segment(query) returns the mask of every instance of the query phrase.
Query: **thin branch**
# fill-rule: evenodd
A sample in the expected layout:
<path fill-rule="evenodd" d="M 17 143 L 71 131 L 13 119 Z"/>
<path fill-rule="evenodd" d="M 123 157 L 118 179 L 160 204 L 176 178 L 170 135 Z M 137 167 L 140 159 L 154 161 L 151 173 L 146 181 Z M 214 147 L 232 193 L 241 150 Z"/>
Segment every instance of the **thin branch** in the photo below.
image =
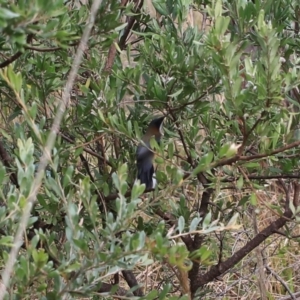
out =
<path fill-rule="evenodd" d="M 175 112 L 173 111 L 178 111 L 184 109 L 186 106 L 191 105 L 197 102 L 205 97 L 210 92 L 215 88 L 215 86 L 212 86 L 208 87 L 206 91 L 201 94 L 200 96 L 193 100 L 189 102 L 185 103 L 184 104 L 179 106 L 180 107 L 171 108 L 168 110 Z"/>
<path fill-rule="evenodd" d="M 135 296 L 139 296 L 142 297 L 143 295 L 142 289 L 141 288 L 136 288 L 137 287 L 138 287 L 138 283 L 135 276 L 131 270 L 123 270 L 122 273 L 123 276 L 130 288 L 135 288 L 137 289 L 135 289 L 133 293 Z"/>
<path fill-rule="evenodd" d="M 104 157 L 99 154 L 95 152 L 88 148 L 84 147 L 83 146 L 83 151 L 85 151 L 87 153 L 91 154 L 91 155 L 100 159 L 104 159 L 102 158 Z M 65 140 L 69 142 L 70 143 L 75 144 L 75 141 L 71 138 L 67 136 L 60 132 L 58 134 Z M 112 166 L 107 160 L 107 164 L 112 167 Z"/>
<path fill-rule="evenodd" d="M 296 292 L 292 294 L 292 297 L 291 295 L 285 296 L 281 298 L 277 299 L 280 300 L 286 300 L 299 299 L 298 297 L 300 296 L 300 292 Z"/>
<path fill-rule="evenodd" d="M 295 181 L 294 183 L 293 181 L 294 191 L 293 204 L 296 209 L 299 205 L 299 199 L 300 187 L 297 181 Z"/>
<path fill-rule="evenodd" d="M 224 234 L 220 232 L 221 233 L 215 233 L 215 235 L 219 242 L 219 249 L 218 262 L 218 266 L 221 262 L 222 264 L 223 256 L 223 252 L 224 246 L 223 244 Z"/>
<path fill-rule="evenodd" d="M 61 47 L 39 48 L 41 47 L 30 46 L 26 45 L 24 48 L 26 49 L 35 51 L 40 52 L 51 52 L 65 49 Z M 73 43 L 72 43 L 66 46 L 69 47 L 76 46 L 78 45 L 78 41 Z"/>
<path fill-rule="evenodd" d="M 0 144 L 0 158 L 4 166 L 9 170 L 11 169 L 11 165 L 12 159 L 8 153 L 7 152 L 2 143 L 1 141 Z M 19 188 L 19 186 L 17 178 L 17 174 L 13 172 L 10 173 L 10 178 L 13 184 L 18 188 Z"/>
<path fill-rule="evenodd" d="M 118 198 L 119 196 L 119 194 L 112 194 L 110 195 L 109 195 L 104 198 L 105 202 L 113 201 L 114 200 Z M 131 190 L 130 190 L 126 192 L 124 196 L 126 197 L 130 197 L 131 195 Z M 143 194 L 148 193 L 154 191 L 154 189 L 146 189 Z"/>
<path fill-rule="evenodd" d="M 287 188 L 285 183 L 281 178 L 277 180 L 279 181 L 278 182 L 279 184 L 282 188 L 285 193 L 286 201 L 286 203 L 289 203 L 290 201 L 290 194 L 288 188 Z"/>
<path fill-rule="evenodd" d="M 223 274 L 244 258 L 246 256 L 254 249 L 264 241 L 270 236 L 275 233 L 289 221 L 293 215 L 291 211 L 287 205 L 286 205 L 284 214 L 279 218 L 275 221 L 270 224 L 270 225 L 260 232 L 250 241 L 243 247 L 235 253 L 229 258 L 225 261 L 218 265 L 213 266 L 209 271 L 203 274 L 199 274 L 196 281 L 190 283 L 193 285 L 192 289 L 195 290 L 214 280 L 214 279 Z M 294 192 L 294 202 L 298 203 L 297 202 L 299 198 L 299 184 L 296 184 Z"/>
<path fill-rule="evenodd" d="M 123 296 L 132 297 L 133 295 L 132 293 L 127 291 L 124 289 L 120 287 L 119 286 L 117 290 L 114 295 L 113 293 L 114 298 L 120 299 L 124 299 L 117 296 Z M 115 285 L 110 284 L 102 282 L 99 290 L 97 291 L 100 293 L 107 293 L 111 292 L 111 291 Z"/>
<path fill-rule="evenodd" d="M 253 155 L 251 156 L 242 156 L 241 155 L 240 160 L 245 161 L 252 160 L 256 159 L 263 158 L 277 154 L 283 152 L 292 148 L 294 148 L 300 145 L 300 141 L 297 141 L 282 147 L 269 152 L 269 153 Z"/>
<path fill-rule="evenodd" d="M 258 154 L 250 156 L 246 156 L 236 155 L 230 158 L 225 158 L 212 163 L 209 165 L 208 169 L 216 168 L 217 167 L 226 165 L 230 165 L 238 161 L 251 161 L 257 159 L 264 158 L 277 154 L 296 147 L 300 145 L 300 141 L 297 141 L 282 147 L 269 152 L 269 153 Z"/>
<path fill-rule="evenodd" d="M 24 48 L 26 49 L 35 51 L 40 52 L 50 52 L 57 51 L 63 49 L 60 47 L 55 47 L 45 48 L 41 48 L 33 46 L 25 46 Z"/>
<path fill-rule="evenodd" d="M 101 212 L 105 213 L 106 216 L 107 214 L 107 212 L 105 202 L 103 201 L 104 197 L 103 193 L 96 188 L 97 198 L 97 202 L 101 211 Z M 84 154 L 80 154 L 80 158 L 90 178 L 91 182 L 93 182 L 95 185 L 95 180 L 90 170 L 88 161 L 86 159 L 83 155 Z"/>
<path fill-rule="evenodd" d="M 42 48 L 31 46 L 26 45 L 24 48 L 25 49 L 41 52 L 50 52 L 59 50 L 64 49 L 60 47 L 46 48 Z M 17 52 L 5 61 L 1 63 L 0 64 L 0 68 L 3 68 L 7 66 L 19 58 L 23 53 L 22 51 L 19 51 Z M 33 34 L 29 34 L 27 40 L 27 44 L 29 44 L 33 37 Z M 77 42 L 69 45 L 67 46 L 74 46 L 78 45 L 78 42 Z"/>
<path fill-rule="evenodd" d="M 127 25 L 124 31 L 124 33 L 120 39 L 119 43 L 118 44 L 121 50 L 123 50 L 127 47 L 126 42 L 131 31 L 136 20 L 136 16 L 131 16 L 133 17 L 130 17 Z M 134 0 L 135 6 L 135 13 L 139 12 L 143 5 L 144 1 L 142 0 Z"/>
<path fill-rule="evenodd" d="M 261 246 L 259 244 L 255 250 L 257 262 L 257 271 L 258 269 L 257 283 L 260 291 L 260 295 L 262 300 L 266 300 L 268 299 L 267 295 L 266 284 L 266 278 L 264 270 L 263 250 Z M 251 214 L 252 214 L 254 233 L 256 236 L 259 232 L 259 231 L 257 223 L 256 213 L 254 209 L 253 209 Z"/>
<path fill-rule="evenodd" d="M 293 174 L 280 174 L 278 175 L 269 175 L 263 176 L 265 175 L 259 176 L 261 175 L 247 175 L 248 179 L 253 180 L 263 180 L 280 179 L 300 179 L 300 173 L 299 175 Z M 233 182 L 237 180 L 237 178 L 231 177 L 229 178 L 227 178 L 221 179 L 221 182 Z"/>
<path fill-rule="evenodd" d="M 119 49 L 124 50 L 126 46 L 126 41 L 130 33 L 135 21 L 135 17 L 133 15 L 129 20 L 127 25 L 122 36 L 121 37 L 118 43 Z M 116 40 L 110 47 L 104 69 L 106 72 L 111 73 L 112 68 L 117 52 L 116 44 L 115 46 Z M 121 2 L 121 6 L 125 7 L 127 5 L 128 1 L 129 0 L 122 0 Z M 136 11 L 140 9 L 143 5 L 143 1 L 139 1 L 141 2 L 137 5 Z"/>
<path fill-rule="evenodd" d="M 104 72 L 105 71 L 109 73 L 111 73 L 111 71 L 114 61 L 115 57 L 117 52 L 115 44 L 113 43 L 110 47 L 109 49 L 107 58 L 106 63 L 104 68 Z"/>
<path fill-rule="evenodd" d="M 265 267 L 272 275 L 273 276 L 274 276 L 277 281 L 279 281 L 286 290 L 290 296 L 290 299 L 296 300 L 296 299 L 292 292 L 289 288 L 287 283 L 273 270 L 268 266 L 266 264 Z"/>
<path fill-rule="evenodd" d="M 203 221 L 208 211 L 208 205 L 211 196 L 213 192 L 213 189 L 209 187 L 210 182 L 201 171 L 197 175 L 198 181 L 204 186 L 204 190 L 201 197 L 201 203 L 198 211 Z M 175 115 L 173 111 L 168 107 L 168 111 L 175 125 L 184 149 L 185 153 L 187 157 L 187 162 L 191 165 L 192 169 L 196 167 L 189 150 L 186 144 L 184 136 L 180 128 L 179 124 Z M 200 248 L 203 242 L 204 237 L 198 233 L 196 233 L 193 239 L 189 234 L 188 237 L 190 238 L 183 239 L 183 241 L 190 252 L 194 251 Z M 198 261 L 193 261 L 192 267 L 188 274 L 190 282 L 190 289 L 193 295 L 197 291 L 194 288 L 194 283 L 197 279 L 197 276 L 199 272 L 200 264 Z"/>
<path fill-rule="evenodd" d="M 12 56 L 5 61 L 1 63 L 0 64 L 0 69 L 3 68 L 4 68 L 19 58 L 23 53 L 24 52 L 19 51 L 17 52 Z M 33 34 L 29 34 L 27 38 L 27 43 L 30 43 L 33 37 Z"/>
<path fill-rule="evenodd" d="M 19 51 L 16 53 L 8 59 L 5 61 L 1 63 L 0 64 L 0 68 L 4 68 L 19 58 L 23 53 L 20 51 Z"/>
<path fill-rule="evenodd" d="M 94 177 L 93 176 L 90 170 L 88 161 L 86 159 L 83 155 L 84 154 L 80 154 L 79 156 L 83 164 L 83 165 L 87 172 L 90 178 L 91 182 L 95 183 Z"/>
<path fill-rule="evenodd" d="M 3 287 L 0 291 L 0 300 L 4 298 L 10 279 L 20 248 L 23 243 L 23 234 L 26 230 L 32 208 L 36 200 L 36 196 L 40 188 L 47 164 L 51 158 L 51 152 L 53 148 L 65 110 L 66 110 L 69 103 L 70 94 L 81 62 L 84 50 L 88 41 L 89 36 L 94 24 L 96 15 L 102 0 L 95 0 L 92 6 L 89 20 L 84 32 L 77 50 L 67 82 L 63 93 L 62 100 L 59 104 L 58 109 L 45 145 L 36 176 L 32 184 L 31 190 L 27 200 L 26 206 L 24 207 L 20 222 L 15 236 L 13 245 L 10 252 L 9 257 L 2 275 L 2 279 Z"/>
<path fill-rule="evenodd" d="M 282 179 L 300 179 L 300 175 L 293 174 L 287 175 L 279 174 L 281 175 L 272 175 L 262 176 L 250 175 L 247 177 L 251 180 L 255 180 Z M 112 194 L 105 197 L 105 201 L 112 201 L 118 198 L 119 195 L 117 194 Z M 222 184 L 223 183 L 230 182 L 233 182 L 237 180 L 237 178 L 229 177 L 231 178 L 227 178 L 221 179 Z M 128 198 L 131 194 L 131 190 L 130 190 L 126 192 L 124 196 Z M 184 180 L 188 178 L 191 174 L 192 173 L 186 173 L 183 177 Z M 144 194 L 154 191 L 153 189 L 149 189 L 144 191 Z M 235 188 L 237 187 L 227 187 L 223 189 Z M 208 200 L 207 204 L 210 204 Z M 203 194 L 205 192 L 204 190 Z"/>
<path fill-rule="evenodd" d="M 265 115 L 265 111 L 263 111 L 260 116 L 256 121 L 253 126 L 252 126 L 248 132 L 246 132 L 246 122 L 243 118 L 243 122 L 245 133 L 243 139 L 243 141 L 241 147 L 239 147 L 239 153 L 242 153 L 246 145 L 248 139 L 251 134 L 258 125 L 262 119 Z"/>

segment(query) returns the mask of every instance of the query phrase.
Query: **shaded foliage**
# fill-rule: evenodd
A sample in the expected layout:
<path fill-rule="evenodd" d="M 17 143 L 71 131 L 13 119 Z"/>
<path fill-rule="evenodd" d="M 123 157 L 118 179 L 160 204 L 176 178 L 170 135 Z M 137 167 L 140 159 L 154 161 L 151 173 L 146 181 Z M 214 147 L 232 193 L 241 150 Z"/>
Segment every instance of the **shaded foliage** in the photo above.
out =
<path fill-rule="evenodd" d="M 9 299 L 40 299 L 83 298 L 100 299 L 114 295 L 152 299 L 210 299 L 219 295 L 210 284 L 220 277 L 234 274 L 234 268 L 242 268 L 241 261 L 249 254 L 256 255 L 259 280 L 264 281 L 264 264 L 260 265 L 261 247 L 273 243 L 277 234 L 290 239 L 299 220 L 299 100 L 299 30 L 300 6 L 296 0 L 229 1 L 153 1 L 149 11 L 150 2 L 123 1 L 102 1 L 70 98 L 70 102 L 57 136 L 29 222 L 24 230 L 24 238 L 5 297 Z M 1 267 L 5 266 L 20 221 L 32 191 L 34 178 L 74 60 L 74 56 L 91 11 L 90 1 L 22 1 L 0 1 L 0 72 L 1 100 L 0 181 Z M 166 115 L 164 135 L 161 145 L 150 142 L 156 154 L 158 189 L 148 191 L 136 181 L 135 151 L 145 128 L 154 115 Z M 271 214 L 270 222 L 258 228 L 253 219 L 259 219 L 265 209 Z M 247 238 L 234 252 L 235 235 L 247 234 Z M 261 299 L 267 299 L 265 287 L 259 286 L 256 291 Z M 292 294 L 295 290 L 280 282 L 284 288 L 280 293 Z M 282 248 L 278 255 L 287 252 Z"/>

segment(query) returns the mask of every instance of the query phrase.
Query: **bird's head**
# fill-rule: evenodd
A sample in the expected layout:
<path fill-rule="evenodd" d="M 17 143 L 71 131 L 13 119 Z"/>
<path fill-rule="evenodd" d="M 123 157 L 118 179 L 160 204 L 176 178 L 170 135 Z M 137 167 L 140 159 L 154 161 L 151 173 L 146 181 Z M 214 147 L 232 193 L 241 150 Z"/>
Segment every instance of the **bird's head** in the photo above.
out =
<path fill-rule="evenodd" d="M 156 139 L 160 139 L 161 136 L 163 132 L 162 133 L 163 123 L 165 117 L 164 116 L 162 117 L 156 118 L 151 121 L 146 132 L 145 136 L 150 139 L 152 137 L 150 136 L 155 136 Z"/>

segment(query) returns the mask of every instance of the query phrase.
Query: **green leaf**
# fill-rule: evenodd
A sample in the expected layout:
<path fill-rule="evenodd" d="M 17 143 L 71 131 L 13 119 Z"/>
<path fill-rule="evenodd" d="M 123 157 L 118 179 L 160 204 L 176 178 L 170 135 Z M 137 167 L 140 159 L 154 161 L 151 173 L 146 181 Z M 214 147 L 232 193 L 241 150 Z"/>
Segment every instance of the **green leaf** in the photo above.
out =
<path fill-rule="evenodd" d="M 72 264 L 67 266 L 66 270 L 65 268 L 64 271 L 66 273 L 72 273 L 72 272 L 80 270 L 81 266 L 82 265 L 78 262 L 76 262 Z"/>
<path fill-rule="evenodd" d="M 11 19 L 16 18 L 20 16 L 21 15 L 5 8 L 0 8 L 0 19 Z"/>
<path fill-rule="evenodd" d="M 229 222 L 227 224 L 228 228 L 230 226 L 232 226 L 236 225 L 238 217 L 239 217 L 239 213 L 235 213 L 231 218 Z"/>
<path fill-rule="evenodd" d="M 172 94 L 168 95 L 170 98 L 175 98 L 183 92 L 183 88 L 181 88 L 181 89 Z"/>
<path fill-rule="evenodd" d="M 63 187 L 65 188 L 72 180 L 72 176 L 74 171 L 74 167 L 72 166 L 68 166 L 68 167 L 64 173 L 63 182 Z"/>
<path fill-rule="evenodd" d="M 1 162 L 0 165 L 0 185 L 2 185 L 5 178 L 6 173 L 6 169 L 5 168 L 2 164 Z"/>
<path fill-rule="evenodd" d="M 250 197 L 250 204 L 254 206 L 257 206 L 257 198 L 255 193 L 252 193 Z"/>
<path fill-rule="evenodd" d="M 228 17 L 223 17 L 221 16 L 217 18 L 215 22 L 215 31 L 219 36 L 223 36 L 227 29 L 230 21 L 230 18 Z"/>
<path fill-rule="evenodd" d="M 153 0 L 152 3 L 154 7 L 161 15 L 166 16 L 168 15 L 168 13 L 165 1 L 159 0 Z"/>
<path fill-rule="evenodd" d="M 113 173 L 112 176 L 113 182 L 115 186 L 117 189 L 118 190 L 120 191 L 121 189 L 120 181 L 118 175 L 115 173 Z"/>
<path fill-rule="evenodd" d="M 212 218 L 211 212 L 208 212 L 203 221 L 203 229 L 207 229 L 209 226 L 211 222 L 211 216 Z"/>
<path fill-rule="evenodd" d="M 214 156 L 213 152 L 210 152 L 206 154 L 201 158 L 199 163 L 197 167 L 193 170 L 193 174 L 194 176 L 201 172 L 209 169 L 209 166 L 212 161 Z"/>
<path fill-rule="evenodd" d="M 191 221 L 191 223 L 189 227 L 189 231 L 191 232 L 196 230 L 198 225 L 200 222 L 202 218 L 197 217 L 195 218 Z"/>
<path fill-rule="evenodd" d="M 33 102 L 30 109 L 29 110 L 29 114 L 32 119 L 35 120 L 37 113 L 37 106 L 36 102 Z"/>
<path fill-rule="evenodd" d="M 34 261 L 40 269 L 43 265 L 45 265 L 48 260 L 48 254 L 44 252 L 46 251 L 43 249 L 38 249 L 40 250 L 33 249 L 32 252 L 32 256 Z"/>
<path fill-rule="evenodd" d="M 119 26 L 115 28 L 115 31 L 120 31 L 124 29 L 125 28 L 127 28 L 125 27 L 129 24 L 125 22 Z"/>
<path fill-rule="evenodd" d="M 159 296 L 159 300 L 164 300 L 168 297 L 166 297 L 170 290 L 172 286 L 170 285 L 172 284 L 166 284 L 165 286 L 164 284 L 162 291 L 160 291 Z"/>
<path fill-rule="evenodd" d="M 237 181 L 236 185 L 237 189 L 241 190 L 243 187 L 244 183 L 243 176 L 240 176 L 238 180 Z"/>
<path fill-rule="evenodd" d="M 178 220 L 178 230 L 180 234 L 184 231 L 185 223 L 184 217 L 182 216 L 180 216 Z"/>
<path fill-rule="evenodd" d="M 222 2 L 221 0 L 217 0 L 216 5 L 215 3 L 214 14 L 215 19 L 216 19 L 220 16 L 222 16 Z"/>
<path fill-rule="evenodd" d="M 169 159 L 172 159 L 174 154 L 174 147 L 173 143 L 169 143 L 168 146 L 168 155 Z"/>
<path fill-rule="evenodd" d="M 131 199 L 136 199 L 141 195 L 142 195 L 145 190 L 145 184 L 140 185 L 136 180 L 132 188 L 131 193 Z"/>
<path fill-rule="evenodd" d="M 13 245 L 13 237 L 11 236 L 4 236 L 6 237 L 2 237 L 0 240 L 0 245 L 8 247 L 12 247 Z"/>

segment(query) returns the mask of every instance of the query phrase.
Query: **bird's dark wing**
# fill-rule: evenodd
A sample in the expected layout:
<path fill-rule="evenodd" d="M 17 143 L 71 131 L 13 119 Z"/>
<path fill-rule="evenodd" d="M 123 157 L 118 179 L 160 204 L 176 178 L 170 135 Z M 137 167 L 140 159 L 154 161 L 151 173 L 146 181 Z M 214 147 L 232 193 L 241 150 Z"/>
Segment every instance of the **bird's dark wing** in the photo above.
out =
<path fill-rule="evenodd" d="M 143 182 L 146 186 L 146 189 L 150 189 L 153 188 L 153 176 L 154 172 L 153 161 L 154 154 L 153 153 L 150 149 L 143 145 L 139 145 L 137 149 L 136 155 L 137 157 L 137 168 L 138 170 L 137 179 L 139 179 L 142 185 Z"/>

